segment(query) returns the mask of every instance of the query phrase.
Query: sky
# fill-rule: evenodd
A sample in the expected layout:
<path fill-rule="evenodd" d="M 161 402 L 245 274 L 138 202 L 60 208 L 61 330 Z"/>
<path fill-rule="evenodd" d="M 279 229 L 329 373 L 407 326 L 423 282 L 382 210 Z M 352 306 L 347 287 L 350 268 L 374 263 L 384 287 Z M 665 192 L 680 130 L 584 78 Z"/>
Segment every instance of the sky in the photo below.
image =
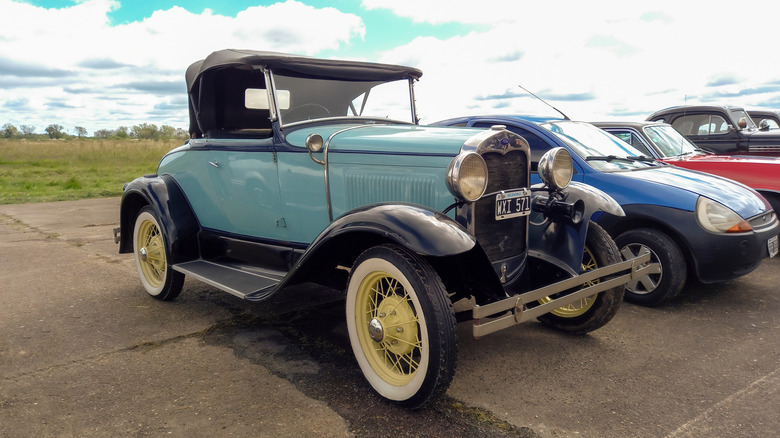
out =
<path fill-rule="evenodd" d="M 89 132 L 147 123 L 187 129 L 188 117 L 184 72 L 189 65 L 216 50 L 227 48 L 265 50 L 336 59 L 348 59 L 407 65 L 422 69 L 423 75 L 415 90 L 422 124 L 460 115 L 509 114 L 557 115 L 554 111 L 523 91 L 525 87 L 574 120 L 643 120 L 655 110 L 682 104 L 728 104 L 756 108 L 780 109 L 780 52 L 776 47 L 780 1 L 760 0 L 746 3 L 720 0 L 657 0 L 645 2 L 602 0 L 527 1 L 523 0 L 219 0 L 0 0 L 0 125 L 33 126 L 38 134 L 51 124 L 60 124 L 71 134 L 80 126 Z"/>

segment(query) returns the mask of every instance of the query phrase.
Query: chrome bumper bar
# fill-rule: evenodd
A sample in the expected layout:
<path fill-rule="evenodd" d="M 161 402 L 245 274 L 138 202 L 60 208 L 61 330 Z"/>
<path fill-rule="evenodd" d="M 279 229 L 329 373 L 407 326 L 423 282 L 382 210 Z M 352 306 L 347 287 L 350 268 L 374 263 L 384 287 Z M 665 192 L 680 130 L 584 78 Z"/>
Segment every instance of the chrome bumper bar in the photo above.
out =
<path fill-rule="evenodd" d="M 584 273 L 580 275 L 531 291 L 516 295 L 496 302 L 481 306 L 476 304 L 471 311 L 474 319 L 473 336 L 477 338 L 515 325 L 529 320 L 592 295 L 639 279 L 649 274 L 654 268 L 649 265 L 650 254 L 646 253 L 635 258 Z M 595 280 L 601 280 L 604 276 L 619 274 L 617 277 L 602 281 L 569 294 L 530 308 L 526 308 L 526 303 L 536 303 L 540 299 L 557 294 Z M 502 315 L 493 317 L 502 312 L 507 312 Z"/>

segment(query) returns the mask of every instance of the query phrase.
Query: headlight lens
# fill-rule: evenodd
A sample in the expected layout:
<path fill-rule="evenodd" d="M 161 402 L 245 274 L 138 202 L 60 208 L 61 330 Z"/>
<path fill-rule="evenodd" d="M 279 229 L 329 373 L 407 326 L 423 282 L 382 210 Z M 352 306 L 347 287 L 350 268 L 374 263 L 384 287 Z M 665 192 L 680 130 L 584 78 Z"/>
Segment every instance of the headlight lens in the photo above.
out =
<path fill-rule="evenodd" d="M 566 188 L 569 184 L 573 175 L 573 165 L 570 153 L 564 148 L 558 147 L 550 150 L 543 155 L 538 164 L 538 171 L 541 181 L 552 190 L 558 190 Z"/>
<path fill-rule="evenodd" d="M 753 231 L 749 223 L 732 210 L 721 204 L 708 198 L 703 197 L 699 197 L 696 207 L 696 214 L 699 224 L 708 231 L 719 233 L 736 233 Z"/>
<path fill-rule="evenodd" d="M 471 153 L 462 154 L 457 157 L 450 163 L 447 174 L 447 179 L 450 190 L 457 198 L 470 202 L 478 200 L 484 193 L 487 187 L 487 177 L 488 173 L 486 163 L 480 155 L 476 153 L 470 152 Z"/>

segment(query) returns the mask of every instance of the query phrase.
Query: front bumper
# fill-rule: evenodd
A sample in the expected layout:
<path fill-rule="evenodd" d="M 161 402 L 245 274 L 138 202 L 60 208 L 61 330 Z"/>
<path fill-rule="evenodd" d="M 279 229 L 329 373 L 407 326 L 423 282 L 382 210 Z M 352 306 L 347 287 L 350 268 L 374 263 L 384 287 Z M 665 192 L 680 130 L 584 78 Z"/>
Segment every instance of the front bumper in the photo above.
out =
<path fill-rule="evenodd" d="M 513 296 L 496 302 L 481 306 L 476 304 L 472 309 L 472 314 L 474 319 L 473 336 L 477 338 L 515 325 L 537 317 L 563 306 L 576 302 L 585 297 L 640 279 L 649 274 L 652 268 L 649 264 L 650 253 L 632 259 L 587 272 L 582 274 L 541 288 Z M 601 280 L 594 284 L 557 298 L 543 304 L 528 308 L 525 303 L 536 303 L 541 299 L 578 287 L 596 280 Z M 608 279 L 604 277 L 618 275 Z M 502 315 L 496 316 L 503 311 Z"/>
<path fill-rule="evenodd" d="M 770 239 L 778 235 L 779 227 L 776 225 L 764 230 L 734 235 L 715 235 L 700 230 L 701 236 L 687 235 L 691 242 L 691 248 L 694 258 L 695 268 L 698 279 L 703 283 L 713 283 L 727 281 L 748 274 L 758 267 L 763 260 L 770 257 Z"/>

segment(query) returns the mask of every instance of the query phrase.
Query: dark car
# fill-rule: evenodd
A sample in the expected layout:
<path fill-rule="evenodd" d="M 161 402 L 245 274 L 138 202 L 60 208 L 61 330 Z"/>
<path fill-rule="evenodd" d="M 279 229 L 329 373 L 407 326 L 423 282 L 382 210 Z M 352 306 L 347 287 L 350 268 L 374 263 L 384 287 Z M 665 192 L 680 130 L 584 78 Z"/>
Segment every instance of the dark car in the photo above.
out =
<path fill-rule="evenodd" d="M 760 130 L 779 129 L 780 127 L 780 111 L 774 110 L 760 110 L 756 109 L 754 110 L 747 110 L 748 115 L 750 116 L 754 123 Z"/>
<path fill-rule="evenodd" d="M 769 202 L 776 214 L 780 211 L 780 157 L 774 157 L 712 154 L 697 147 L 684 137 L 669 124 L 658 122 L 627 122 L 612 121 L 608 122 L 594 122 L 594 125 L 625 141 L 645 155 L 673 165 L 718 175 L 742 183 L 755 190 Z"/>
<path fill-rule="evenodd" d="M 733 106 L 701 105 L 697 106 L 677 106 L 658 111 L 650 115 L 646 120 L 664 122 L 670 124 L 683 135 L 699 147 L 713 153 L 733 155 L 737 154 L 775 156 L 780 156 L 780 131 L 760 131 L 743 107 Z"/>
<path fill-rule="evenodd" d="M 541 156 L 551 149 L 563 147 L 571 152 L 575 169 L 574 179 L 601 189 L 619 202 L 626 216 L 596 215 L 592 218 L 612 235 L 625 257 L 649 252 L 654 270 L 646 279 L 626 285 L 626 298 L 643 305 L 658 305 L 677 295 L 689 276 L 705 283 L 722 282 L 747 274 L 755 269 L 766 258 L 776 256 L 778 249 L 778 221 L 767 201 L 747 187 L 724 178 L 672 166 L 641 155 L 639 151 L 619 139 L 588 123 L 556 118 L 515 115 L 457 117 L 436 123 L 436 125 L 485 128 L 499 124 L 522 136 L 530 145 L 532 182 L 538 169 L 542 169 Z"/>
<path fill-rule="evenodd" d="M 641 279 L 647 257 L 624 262 L 607 232 L 586 219 L 599 211 L 622 216 L 620 205 L 600 191 L 571 180 L 572 162 L 566 149 L 551 150 L 544 158 L 543 184 L 530 186 L 530 151 L 525 139 L 500 127 L 488 130 L 419 126 L 413 86 L 423 72 L 405 66 L 322 59 L 272 52 L 222 49 L 191 65 L 186 72 L 191 140 L 163 156 L 156 173 L 126 183 L 121 203 L 120 226 L 115 232 L 121 253 L 132 253 L 145 291 L 157 299 L 171 300 L 181 292 L 185 275 L 247 300 L 262 302 L 289 285 L 312 282 L 344 291 L 348 335 L 356 360 L 368 382 L 381 396 L 413 409 L 447 391 L 457 364 L 456 307 L 459 320 L 474 320 L 473 336 L 483 336 L 533 318 L 565 332 L 585 333 L 605 325 L 618 309 L 626 282 Z"/>

